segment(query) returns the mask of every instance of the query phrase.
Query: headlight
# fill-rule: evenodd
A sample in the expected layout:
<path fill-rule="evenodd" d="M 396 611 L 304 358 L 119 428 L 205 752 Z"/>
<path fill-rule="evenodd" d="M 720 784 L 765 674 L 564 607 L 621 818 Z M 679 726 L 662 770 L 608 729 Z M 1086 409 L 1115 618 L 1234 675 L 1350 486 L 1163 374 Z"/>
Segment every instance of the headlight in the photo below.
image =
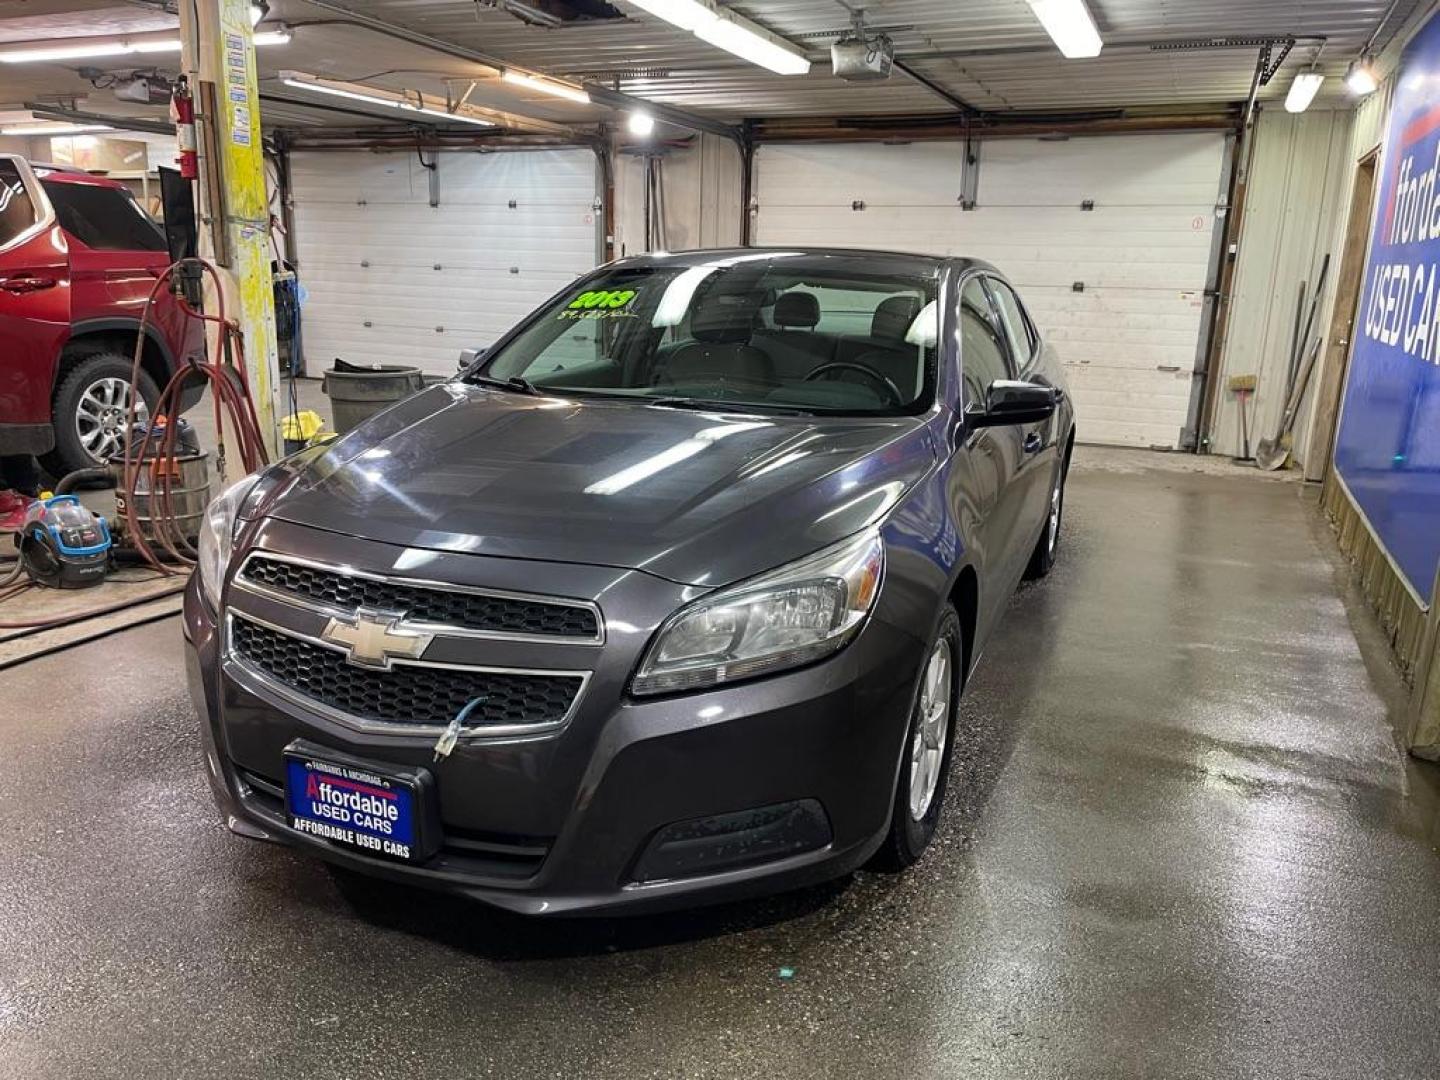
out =
<path fill-rule="evenodd" d="M 214 610 L 218 611 L 225 570 L 229 562 L 240 509 L 257 480 L 257 475 L 249 475 L 228 487 L 210 503 L 205 512 L 198 543 L 198 571 L 200 575 L 202 590 Z"/>
<path fill-rule="evenodd" d="M 871 531 L 779 569 L 711 594 L 678 612 L 663 625 L 650 646 L 632 682 L 631 692 L 639 696 L 697 689 L 742 680 L 806 664 L 838 650 L 855 635 L 877 597 L 884 564 L 883 546 L 878 533 Z"/>

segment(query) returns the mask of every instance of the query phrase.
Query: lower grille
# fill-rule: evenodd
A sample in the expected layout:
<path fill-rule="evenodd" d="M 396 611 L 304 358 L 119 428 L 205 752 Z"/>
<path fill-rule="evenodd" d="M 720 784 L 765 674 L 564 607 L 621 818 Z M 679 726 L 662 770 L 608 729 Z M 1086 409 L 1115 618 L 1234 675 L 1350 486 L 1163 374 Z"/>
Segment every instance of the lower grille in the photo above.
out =
<path fill-rule="evenodd" d="M 356 719 L 373 723 L 445 727 L 473 700 L 484 697 L 483 703 L 472 709 L 466 721 L 467 729 L 501 728 L 516 729 L 553 727 L 565 720 L 585 680 L 578 674 L 530 674 L 398 664 L 388 671 L 368 670 L 351 665 L 339 651 L 319 646 L 237 616 L 231 620 L 231 647 L 236 657 L 250 667 L 305 698 Z"/>
<path fill-rule="evenodd" d="M 442 842 L 439 854 L 426 865 L 432 868 L 460 870 L 490 877 L 522 879 L 537 873 L 552 844 L 551 838 L 475 831 L 446 825 L 442 822 Z M 244 786 L 243 797 L 249 807 L 275 825 L 287 824 L 283 787 L 278 781 L 241 768 L 237 773 Z"/>

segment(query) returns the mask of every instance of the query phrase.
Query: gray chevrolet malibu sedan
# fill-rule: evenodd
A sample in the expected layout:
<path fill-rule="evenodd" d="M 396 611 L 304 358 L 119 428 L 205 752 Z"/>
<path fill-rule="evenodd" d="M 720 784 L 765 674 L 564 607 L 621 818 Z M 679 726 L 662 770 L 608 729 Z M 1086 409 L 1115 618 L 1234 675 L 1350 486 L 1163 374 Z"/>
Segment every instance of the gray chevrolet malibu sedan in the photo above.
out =
<path fill-rule="evenodd" d="M 631 258 L 602 267 L 541 306 L 456 377 L 405 400 L 330 445 L 305 451 L 229 488 L 210 506 L 184 615 L 191 681 L 213 793 L 232 831 L 293 844 L 340 865 L 536 914 L 646 910 L 779 890 L 841 875 L 871 860 L 898 869 L 919 859 L 941 815 L 959 695 L 1016 583 L 1048 573 L 1055 557 L 1075 419 L 1054 354 L 1015 291 L 993 267 L 975 261 L 872 252 L 737 249 Z"/>

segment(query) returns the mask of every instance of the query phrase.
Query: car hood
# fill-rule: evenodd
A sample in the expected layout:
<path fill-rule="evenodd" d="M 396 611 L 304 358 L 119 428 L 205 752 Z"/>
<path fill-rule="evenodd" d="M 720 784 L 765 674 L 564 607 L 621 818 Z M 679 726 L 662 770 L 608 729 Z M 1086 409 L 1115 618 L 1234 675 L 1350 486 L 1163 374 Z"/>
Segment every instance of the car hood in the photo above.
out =
<path fill-rule="evenodd" d="M 914 418 L 821 418 L 699 411 L 592 398 L 529 396 L 448 381 L 418 394 L 336 441 L 281 485 L 263 513 L 302 525 L 419 548 L 639 569 L 688 585 L 719 586 L 796 559 L 879 520 L 935 462 L 934 444 L 924 421 Z"/>

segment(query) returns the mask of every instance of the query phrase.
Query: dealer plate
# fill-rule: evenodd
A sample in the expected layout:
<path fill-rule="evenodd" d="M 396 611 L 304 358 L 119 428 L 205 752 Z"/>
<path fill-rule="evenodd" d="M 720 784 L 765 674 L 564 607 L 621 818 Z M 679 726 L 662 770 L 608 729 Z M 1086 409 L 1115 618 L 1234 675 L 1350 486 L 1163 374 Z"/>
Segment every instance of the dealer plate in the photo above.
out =
<path fill-rule="evenodd" d="M 422 842 L 424 810 L 421 777 L 401 775 L 359 762 L 330 760 L 291 748 L 286 754 L 285 786 L 287 815 L 291 829 L 364 854 L 412 862 L 425 857 Z"/>

